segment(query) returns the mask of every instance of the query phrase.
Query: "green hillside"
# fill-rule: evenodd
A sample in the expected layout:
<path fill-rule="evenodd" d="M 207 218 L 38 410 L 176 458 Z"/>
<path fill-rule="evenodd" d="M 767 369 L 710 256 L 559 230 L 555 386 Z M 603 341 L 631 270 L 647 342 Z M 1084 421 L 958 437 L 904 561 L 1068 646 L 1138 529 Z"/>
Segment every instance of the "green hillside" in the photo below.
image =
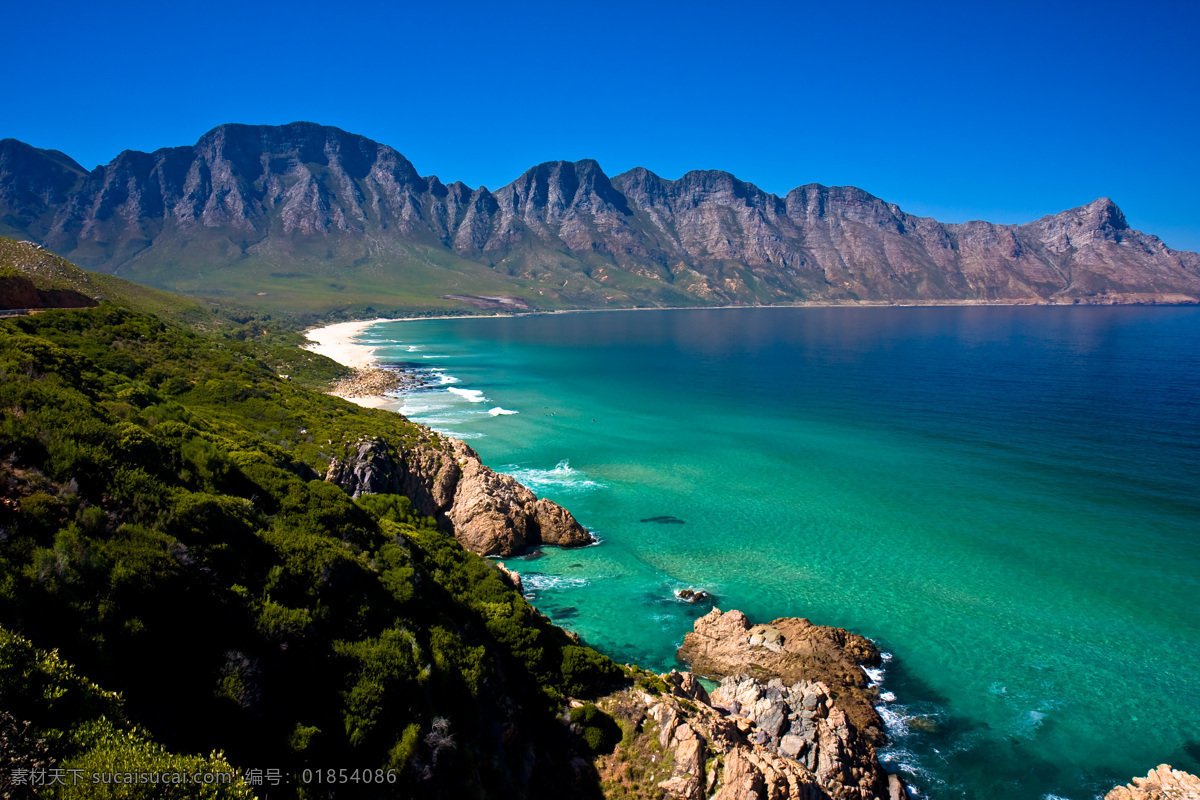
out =
<path fill-rule="evenodd" d="M 166 318 L 195 324 L 204 322 L 211 312 L 200 301 L 137 284 L 112 275 L 83 270 L 65 259 L 33 243 L 0 237 L 0 270 L 12 270 L 29 278 L 38 289 L 69 289 L 95 299 L 121 305 L 134 311 L 157 314 Z"/>
<path fill-rule="evenodd" d="M 586 274 L 592 267 L 564 251 L 546 259 L 533 245 L 520 245 L 510 257 L 492 267 L 461 257 L 439 245 L 408 241 L 374 252 L 364 240 L 347 235 L 333 236 L 319 242 L 284 240 L 265 252 L 229 253 L 229 243 L 204 230 L 184 238 L 155 242 L 153 257 L 124 264 L 118 272 L 126 278 L 219 303 L 262 309 L 270 313 L 325 315 L 336 310 L 354 316 L 374 315 L 393 316 L 475 313 L 471 305 L 442 295 L 518 296 L 538 310 L 697 304 L 696 298 L 649 278 L 617 272 L 601 283 Z"/>
<path fill-rule="evenodd" d="M 319 478 L 331 458 L 344 456 L 365 435 L 438 448 L 440 439 L 396 414 L 362 409 L 279 377 L 272 361 L 295 349 L 191 330 L 108 303 L 95 309 L 51 311 L 0 321 L 0 532 L 0 626 L 12 633 L 0 636 L 0 710 L 32 724 L 23 742 L 45 739 L 45 750 L 26 754 L 62 765 L 96 761 L 99 742 L 152 764 L 175 758 L 225 759 L 239 769 L 278 769 L 293 782 L 270 790 L 269 797 L 546 797 L 599 792 L 593 774 L 570 766 L 588 745 L 561 720 L 566 697 L 592 695 L 622 675 L 608 659 L 573 641 L 507 585 L 489 562 L 463 550 L 452 536 L 413 514 L 407 497 L 380 494 L 355 500 Z M 57 651 L 83 679 L 122 695 L 119 713 L 112 700 L 42 701 L 28 685 L 28 668 L 11 665 L 50 657 L 30 650 Z M 304 769 L 359 770 L 353 787 L 303 781 Z M 66 269 L 50 280 L 92 281 Z M 95 797 L 65 790 L 54 796 Z"/>

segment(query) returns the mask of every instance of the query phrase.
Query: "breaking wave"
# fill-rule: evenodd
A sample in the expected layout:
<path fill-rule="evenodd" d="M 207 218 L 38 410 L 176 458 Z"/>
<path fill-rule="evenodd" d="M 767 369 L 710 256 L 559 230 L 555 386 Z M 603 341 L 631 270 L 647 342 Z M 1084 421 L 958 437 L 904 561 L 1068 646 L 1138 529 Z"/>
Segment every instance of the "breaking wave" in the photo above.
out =
<path fill-rule="evenodd" d="M 450 387 L 448 391 L 461 397 L 469 402 L 476 403 L 486 402 L 487 399 L 481 390 L 465 389 L 454 387 Z"/>
<path fill-rule="evenodd" d="M 502 471 L 536 492 L 547 489 L 553 489 L 559 491 L 588 491 L 600 488 L 606 488 L 604 484 L 590 479 L 583 473 L 570 467 L 568 460 L 562 460 L 552 469 L 521 468 L 516 465 L 508 465 Z"/>

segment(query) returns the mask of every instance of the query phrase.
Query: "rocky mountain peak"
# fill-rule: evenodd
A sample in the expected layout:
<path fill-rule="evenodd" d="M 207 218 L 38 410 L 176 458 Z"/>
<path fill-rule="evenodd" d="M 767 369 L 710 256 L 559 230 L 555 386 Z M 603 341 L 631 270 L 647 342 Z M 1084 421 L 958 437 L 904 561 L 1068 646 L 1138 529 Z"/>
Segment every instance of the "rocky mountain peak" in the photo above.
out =
<path fill-rule="evenodd" d="M 1113 230 L 1129 230 L 1129 226 L 1123 213 L 1120 209 L 1110 198 L 1102 197 L 1093 201 L 1082 208 L 1085 216 L 1094 223 L 1097 228 L 1105 228 Z"/>
<path fill-rule="evenodd" d="M 497 191 L 496 195 L 502 206 L 507 206 L 518 216 L 526 217 L 531 221 L 543 219 L 560 219 L 572 210 L 590 212 L 603 211 L 629 213 L 624 196 L 614 188 L 611 181 L 594 159 L 584 159 L 576 162 L 564 161 L 545 162 L 529 169 L 514 182 Z"/>
<path fill-rule="evenodd" d="M 76 161 L 60 151 L 52 149 L 40 149 L 13 138 L 0 139 L 0 164 L 13 167 L 28 168 L 32 165 L 42 163 L 55 165 L 64 171 L 77 175 L 86 174 L 87 170 L 80 165 Z"/>
<path fill-rule="evenodd" d="M 11 140 L 0 142 L 0 234 L 33 239 L 85 266 L 116 272 L 129 270 L 148 283 L 169 287 L 190 284 L 189 275 L 237 268 L 244 261 L 262 265 L 266 274 L 312 271 L 355 274 L 362 266 L 394 272 L 400 282 L 414 270 L 426 271 L 432 298 L 477 281 L 491 292 L 518 291 L 508 283 L 520 283 L 528 301 L 543 297 L 571 305 L 675 305 L 797 302 L 955 302 L 1184 302 L 1200 297 L 1200 256 L 1168 250 L 1159 240 L 1130 229 L 1120 209 L 1107 197 L 1024 225 L 946 224 L 905 214 L 900 208 L 856 187 L 807 184 L 780 197 L 721 170 L 693 170 L 672 181 L 640 166 L 610 179 L 594 159 L 545 161 L 494 192 L 422 176 L 394 148 L 331 126 L 296 122 L 278 126 L 231 124 L 215 127 L 192 145 L 141 153 L 129 150 L 89 174 L 66 156 Z M 413 248 L 442 248 L 441 255 L 415 256 Z"/>
<path fill-rule="evenodd" d="M 230 124 L 221 125 L 204 134 L 195 145 L 195 150 L 210 161 L 226 161 L 238 168 L 244 176 L 256 178 L 266 173 L 285 174 L 300 165 L 336 168 L 357 179 L 365 178 L 381 161 L 395 175 L 408 183 L 423 182 L 411 163 L 395 150 L 361 135 L 350 133 L 338 128 L 309 122 L 294 122 L 282 126 Z"/>
<path fill-rule="evenodd" d="M 0 233 L 15 233 L 19 239 L 29 235 L 39 238 L 47 232 L 56 207 L 66 202 L 74 189 L 87 174 L 85 169 L 68 156 L 56 150 L 38 149 L 16 139 L 0 139 Z"/>

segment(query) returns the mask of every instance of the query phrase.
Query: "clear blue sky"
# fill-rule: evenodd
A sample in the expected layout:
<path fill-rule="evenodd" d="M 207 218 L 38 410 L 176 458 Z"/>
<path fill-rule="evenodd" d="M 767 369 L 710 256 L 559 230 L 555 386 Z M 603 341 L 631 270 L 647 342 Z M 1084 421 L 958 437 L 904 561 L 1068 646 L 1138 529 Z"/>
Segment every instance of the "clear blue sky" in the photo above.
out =
<path fill-rule="evenodd" d="M 808 182 L 859 186 L 910 211 L 954 222 L 974 218 L 1017 223 L 1110 195 L 1134 225 L 1181 249 L 1200 249 L 1200 3 L 902 2 L 434 3 L 79 2 L 11 3 L 4 14 L 7 35 L 0 56 L 8 91 L 0 117 L 0 135 L 64 151 L 89 168 L 127 150 L 193 143 L 205 131 L 223 122 L 270 123 L 309 120 L 341 127 L 396 147 L 423 173 L 496 189 L 541 160 L 595 158 L 611 176 L 639 164 L 672 179 L 693 168 L 721 168 L 774 193 Z"/>

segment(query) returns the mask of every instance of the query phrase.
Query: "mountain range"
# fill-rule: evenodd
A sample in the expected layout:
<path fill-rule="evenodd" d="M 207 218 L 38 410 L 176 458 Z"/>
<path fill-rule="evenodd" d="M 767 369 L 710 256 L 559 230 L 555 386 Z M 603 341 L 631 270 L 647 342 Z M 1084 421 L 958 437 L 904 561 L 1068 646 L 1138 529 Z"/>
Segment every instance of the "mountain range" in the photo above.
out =
<path fill-rule="evenodd" d="M 864 302 L 889 303 L 991 302 L 995 303 L 1196 302 L 1200 297 L 1200 255 L 1167 248 L 1157 237 L 1131 229 L 1119 208 L 1107 197 L 1026 224 L 946 223 L 912 215 L 856 187 L 800 186 L 780 198 L 722 171 L 693 171 L 671 181 L 640 167 L 609 178 L 594 160 L 540 163 L 495 192 L 423 176 L 394 148 L 336 128 L 301 122 L 279 126 L 221 125 L 193 145 L 122 154 L 89 172 L 62 152 L 40 149 L 13 139 L 0 140 L 0 234 L 36 242 L 82 266 L 175 291 L 294 309 L 456 309 L 467 304 L 541 308 Z"/>

